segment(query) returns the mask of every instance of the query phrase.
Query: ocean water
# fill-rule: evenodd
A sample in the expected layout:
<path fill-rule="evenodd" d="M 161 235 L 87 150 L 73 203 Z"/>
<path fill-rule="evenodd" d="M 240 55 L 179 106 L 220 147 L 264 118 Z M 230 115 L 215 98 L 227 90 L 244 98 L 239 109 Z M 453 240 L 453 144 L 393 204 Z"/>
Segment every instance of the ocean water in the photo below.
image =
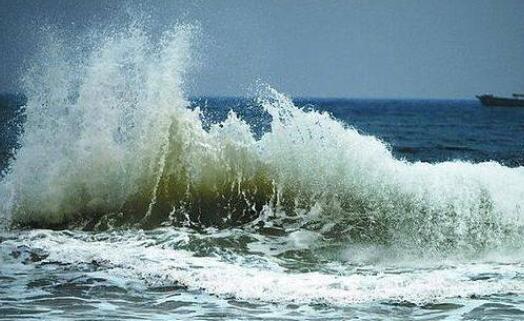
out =
<path fill-rule="evenodd" d="M 252 98 L 190 97 L 183 91 L 194 54 L 195 27 L 180 24 L 156 40 L 137 26 L 91 38 L 89 49 L 68 47 L 59 35 L 50 32 L 22 80 L 24 97 L 3 96 L 1 101 L 0 148 L 0 320 L 218 320 L 523 320 L 524 312 L 524 109 L 482 107 L 476 100 L 387 100 L 291 98 L 266 84 L 260 84 Z"/>

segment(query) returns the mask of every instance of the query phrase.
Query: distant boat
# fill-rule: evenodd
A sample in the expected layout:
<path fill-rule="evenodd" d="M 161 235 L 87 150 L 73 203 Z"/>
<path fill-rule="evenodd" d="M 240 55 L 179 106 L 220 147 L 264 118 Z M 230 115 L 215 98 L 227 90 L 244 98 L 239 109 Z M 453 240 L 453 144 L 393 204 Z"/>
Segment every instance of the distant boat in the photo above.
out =
<path fill-rule="evenodd" d="M 486 95 L 476 96 L 480 101 L 483 105 L 488 106 L 511 107 L 524 107 L 524 94 L 513 94 L 512 97 L 499 97 L 491 95 Z"/>

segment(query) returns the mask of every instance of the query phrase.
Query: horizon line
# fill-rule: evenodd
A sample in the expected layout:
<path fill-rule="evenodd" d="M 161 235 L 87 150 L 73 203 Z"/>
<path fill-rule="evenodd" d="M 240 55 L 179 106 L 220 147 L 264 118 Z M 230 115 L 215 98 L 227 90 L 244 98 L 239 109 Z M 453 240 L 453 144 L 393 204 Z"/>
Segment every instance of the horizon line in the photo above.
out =
<path fill-rule="evenodd" d="M 321 100 L 434 100 L 449 101 L 453 100 L 457 101 L 472 100 L 476 100 L 476 96 L 460 97 L 433 97 L 407 96 L 399 97 L 377 96 L 329 96 L 299 95 L 284 95 L 287 97 L 294 99 L 299 99 L 308 100 L 312 99 Z M 254 99 L 258 96 L 252 95 L 228 95 L 206 94 L 199 94 L 197 95 L 187 95 L 186 98 L 191 99 Z M 23 92 L 0 92 L 0 96 L 21 96 L 28 98 Z"/>

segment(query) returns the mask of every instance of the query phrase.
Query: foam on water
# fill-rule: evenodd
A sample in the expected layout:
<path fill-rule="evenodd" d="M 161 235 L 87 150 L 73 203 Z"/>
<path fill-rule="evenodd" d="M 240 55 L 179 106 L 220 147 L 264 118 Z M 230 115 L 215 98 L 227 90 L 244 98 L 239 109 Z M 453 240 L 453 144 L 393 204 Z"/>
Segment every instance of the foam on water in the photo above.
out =
<path fill-rule="evenodd" d="M 257 264 L 248 263 L 242 255 L 235 254 L 227 260 L 220 257 L 196 257 L 190 252 L 174 248 L 170 243 L 174 237 L 181 241 L 188 237 L 182 230 L 175 235 L 167 230 L 159 230 L 148 235 L 142 232 L 103 234 L 70 233 L 39 231 L 18 235 L 15 240 L 2 243 L 1 247 L 4 252 L 23 244 L 29 245 L 32 251 L 38 250 L 43 259 L 39 264 L 78 267 L 96 263 L 97 267 L 94 271 L 82 273 L 86 277 L 99 279 L 126 288 L 137 288 L 177 285 L 185 287 L 189 290 L 203 291 L 224 298 L 233 297 L 237 300 L 258 301 L 280 303 L 343 305 L 374 302 L 407 302 L 420 305 L 456 298 L 464 298 L 511 293 L 515 295 L 524 295 L 524 266 L 511 260 L 499 264 L 476 262 L 434 261 L 431 265 L 427 262 L 391 264 L 387 267 L 376 265 L 358 265 L 358 274 L 353 270 L 339 270 L 335 273 L 319 272 L 296 272 L 285 269 L 275 257 L 266 256 Z"/>
<path fill-rule="evenodd" d="M 401 247 L 436 249 L 475 249 L 494 246 L 520 246 L 524 224 L 524 168 L 508 168 L 494 162 L 475 164 L 457 161 L 436 164 L 404 162 L 393 157 L 387 145 L 373 137 L 364 135 L 323 113 L 298 109 L 286 96 L 267 86 L 260 88 L 258 104 L 272 116 L 271 129 L 257 141 L 248 125 L 233 113 L 221 124 L 212 125 L 209 131 L 203 130 L 200 110 L 189 109 L 183 90 L 184 76 L 192 64 L 191 49 L 198 30 L 192 26 L 180 25 L 169 31 L 156 43 L 137 24 L 129 28 L 95 37 L 89 50 L 69 48 L 56 36 L 50 36 L 34 66 L 24 79 L 28 100 L 26 108 L 27 118 L 19 149 L 0 185 L 2 215 L 16 225 L 60 227 L 71 226 L 106 229 L 116 226 L 154 227 L 163 224 L 211 225 L 224 227 L 252 222 L 265 227 L 277 226 L 292 230 L 300 227 L 321 233 L 326 237 L 369 243 L 392 244 Z"/>

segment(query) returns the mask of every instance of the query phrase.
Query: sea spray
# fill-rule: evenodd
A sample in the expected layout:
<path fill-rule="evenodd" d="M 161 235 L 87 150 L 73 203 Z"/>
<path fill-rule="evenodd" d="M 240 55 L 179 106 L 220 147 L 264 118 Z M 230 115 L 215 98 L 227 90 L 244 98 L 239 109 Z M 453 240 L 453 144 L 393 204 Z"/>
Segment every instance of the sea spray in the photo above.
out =
<path fill-rule="evenodd" d="M 181 83 L 186 67 L 180 64 L 189 64 L 190 39 L 195 31 L 189 26 L 179 26 L 165 34 L 159 46 L 149 46 L 149 39 L 141 29 L 135 27 L 106 36 L 82 59 L 78 59 L 50 32 L 41 55 L 23 81 L 29 98 L 26 108 L 27 118 L 24 135 L 20 138 L 22 147 L 10 165 L 9 175 L 4 179 L 2 198 L 10 199 L 2 203 L 7 207 L 5 211 L 15 221 L 48 224 L 64 223 L 78 217 L 119 211 L 132 195 L 143 194 L 148 201 L 151 197 L 151 185 L 157 171 L 157 159 L 176 114 L 177 122 L 183 124 L 191 112 L 185 108 L 187 103 L 182 94 Z"/>
<path fill-rule="evenodd" d="M 271 116 L 271 129 L 256 140 L 249 125 L 232 112 L 225 121 L 204 130 L 200 109 L 191 109 L 183 91 L 185 73 L 191 65 L 192 43 L 198 30 L 192 26 L 178 25 L 156 43 L 138 26 L 105 35 L 81 58 L 74 56 L 59 38 L 49 40 L 35 66 L 24 78 L 27 95 L 25 132 L 20 141 L 21 147 L 11 161 L 8 173 L 1 183 L 2 212 L 15 226 L 80 227 L 91 229 L 108 229 L 112 227 L 156 227 L 164 224 L 226 227 L 245 224 L 262 231 L 273 228 L 289 231 L 300 227 L 322 233 L 323 237 L 355 242 L 387 244 L 402 247 L 434 249 L 438 251 L 457 248 L 474 249 L 500 245 L 517 245 L 522 241 L 524 194 L 524 168 L 508 168 L 494 162 L 475 164 L 457 161 L 436 164 L 407 162 L 393 157 L 388 146 L 375 137 L 363 135 L 325 113 L 297 108 L 290 99 L 268 86 L 261 87 L 256 104 Z"/>

